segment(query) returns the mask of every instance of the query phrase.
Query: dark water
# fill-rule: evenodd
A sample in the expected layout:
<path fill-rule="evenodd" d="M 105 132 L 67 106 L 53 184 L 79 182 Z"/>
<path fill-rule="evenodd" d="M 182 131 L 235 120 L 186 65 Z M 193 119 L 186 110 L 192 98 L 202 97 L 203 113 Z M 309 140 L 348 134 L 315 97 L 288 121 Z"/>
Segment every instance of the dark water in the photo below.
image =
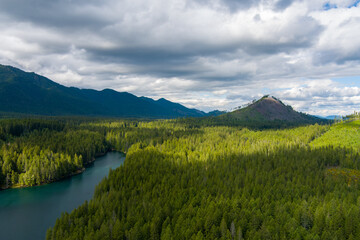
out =
<path fill-rule="evenodd" d="M 42 186 L 20 189 L 13 189 L 0 191 L 0 240 L 35 240 L 44 239 L 46 234 L 46 230 L 55 223 L 56 219 L 65 211 L 69 212 L 81 205 L 84 201 L 92 198 L 95 187 L 108 173 L 110 168 L 114 169 L 120 166 L 126 158 L 123 154 L 115 152 L 111 152 L 104 156 L 97 158 L 95 162 L 82 173 L 62 181 Z"/>

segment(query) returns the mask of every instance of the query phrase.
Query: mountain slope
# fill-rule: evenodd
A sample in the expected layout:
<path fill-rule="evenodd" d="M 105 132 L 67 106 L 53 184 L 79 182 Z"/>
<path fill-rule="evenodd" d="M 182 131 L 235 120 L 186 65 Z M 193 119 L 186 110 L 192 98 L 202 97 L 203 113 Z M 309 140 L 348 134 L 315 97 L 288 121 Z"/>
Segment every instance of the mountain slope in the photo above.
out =
<path fill-rule="evenodd" d="M 180 104 L 169 101 L 163 98 L 157 99 L 159 100 L 154 100 L 150 98 L 144 97 L 142 97 L 140 98 L 149 102 L 157 105 L 163 107 L 165 107 L 181 115 L 192 117 L 206 116 L 207 114 L 199 110 L 195 109 L 191 109 L 187 108 Z"/>
<path fill-rule="evenodd" d="M 29 73 L 13 67 L 0 65 L 0 112 L 7 112 L 46 115 L 70 115 L 93 116 L 133 117 L 160 118 L 171 118 L 192 116 L 197 117 L 205 116 L 207 113 L 194 109 L 189 109 L 179 104 L 162 99 L 155 101 L 151 99 L 143 97 L 140 98 L 126 92 L 119 92 L 109 89 L 99 91 L 88 89 L 80 89 L 72 87 L 66 87 L 56 83 L 45 77 L 33 73 Z"/>
<path fill-rule="evenodd" d="M 228 112 L 224 111 L 216 110 L 214 110 L 209 112 L 208 111 L 207 116 L 213 116 L 213 117 L 222 115 Z"/>

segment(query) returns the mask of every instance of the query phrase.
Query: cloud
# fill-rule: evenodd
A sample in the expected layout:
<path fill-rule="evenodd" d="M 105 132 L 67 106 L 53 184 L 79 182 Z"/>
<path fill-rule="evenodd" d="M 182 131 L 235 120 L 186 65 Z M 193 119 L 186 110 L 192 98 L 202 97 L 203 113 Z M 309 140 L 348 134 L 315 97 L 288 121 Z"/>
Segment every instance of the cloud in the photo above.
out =
<path fill-rule="evenodd" d="M 335 63 L 342 66 L 348 62 L 355 62 L 359 63 L 360 57 L 360 45 L 359 41 L 354 41 L 354 39 L 359 39 L 360 35 L 359 31 L 353 31 L 360 26 L 360 9 L 355 7 L 350 8 L 334 9 L 327 11 L 318 11 L 313 13 L 312 16 L 321 24 L 327 26 L 326 30 L 323 33 L 316 46 L 317 52 L 314 52 L 314 59 L 316 64 Z"/>
<path fill-rule="evenodd" d="M 329 79 L 323 79 L 321 80 L 307 80 L 305 83 L 289 89 L 284 89 L 280 91 L 276 91 L 274 94 L 285 100 L 284 102 L 292 105 L 296 109 L 313 114 L 318 114 L 323 116 L 337 114 L 345 115 L 359 108 L 360 104 L 360 87 L 356 86 L 348 87 Z"/>
<path fill-rule="evenodd" d="M 312 112 L 319 111 L 321 106 L 332 111 L 344 109 L 339 107 L 335 109 L 325 105 L 320 97 L 327 94 L 323 90 L 315 91 L 318 87 L 312 87 L 311 84 L 324 84 L 323 80 L 338 77 L 360 75 L 359 61 L 360 53 L 359 31 L 354 31 L 360 27 L 360 8 L 355 6 L 353 1 L 270 0 L 266 1 L 254 0 L 237 1 L 233 0 L 171 0 L 126 0 L 122 1 L 68 0 L 1 0 L 0 5 L 0 55 L 1 64 L 9 64 L 30 71 L 34 71 L 67 86 L 98 89 L 111 88 L 121 91 L 129 91 L 135 94 L 158 98 L 165 97 L 192 107 L 210 110 L 214 108 L 229 109 L 243 104 L 265 93 L 274 92 L 296 104 L 300 110 Z M 340 92 L 349 92 L 341 102 L 349 101 L 349 107 L 353 102 L 357 90 L 338 87 L 338 93 L 330 92 L 338 99 Z M 306 97 L 315 101 L 312 109 L 295 102 Z M 336 8 L 324 10 L 324 3 L 335 4 Z"/>

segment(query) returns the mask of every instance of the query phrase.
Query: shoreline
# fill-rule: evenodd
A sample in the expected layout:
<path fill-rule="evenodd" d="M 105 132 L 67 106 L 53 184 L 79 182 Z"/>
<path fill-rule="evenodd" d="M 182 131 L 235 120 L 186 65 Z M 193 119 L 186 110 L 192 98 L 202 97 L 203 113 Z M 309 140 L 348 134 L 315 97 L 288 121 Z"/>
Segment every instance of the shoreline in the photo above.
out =
<path fill-rule="evenodd" d="M 30 186 L 15 184 L 17 185 L 12 185 L 6 188 L 2 186 L 0 187 L 0 191 L 2 191 L 12 189 L 25 188 L 29 188 L 34 187 L 41 186 L 49 184 L 56 182 L 58 182 L 76 175 L 83 173 L 86 169 L 86 167 L 81 168 L 83 169 L 79 169 L 65 176 L 60 178 L 61 179 L 54 180 L 47 182 L 42 183 L 37 185 Z"/>
<path fill-rule="evenodd" d="M 28 188 L 46 185 L 49 184 L 61 181 L 79 174 L 83 173 L 86 169 L 87 168 L 96 161 L 96 158 L 102 157 L 106 155 L 107 153 L 112 152 L 118 152 L 114 149 L 109 149 L 102 153 L 96 153 L 94 158 L 93 158 L 89 161 L 83 164 L 83 168 L 70 173 L 67 175 L 55 180 L 39 184 L 40 185 L 27 186 L 21 185 L 15 184 L 17 185 L 12 185 L 8 187 L 0 186 L 0 191 L 6 191 L 4 190 L 23 188 Z M 119 153 L 123 153 L 121 152 L 119 152 Z"/>

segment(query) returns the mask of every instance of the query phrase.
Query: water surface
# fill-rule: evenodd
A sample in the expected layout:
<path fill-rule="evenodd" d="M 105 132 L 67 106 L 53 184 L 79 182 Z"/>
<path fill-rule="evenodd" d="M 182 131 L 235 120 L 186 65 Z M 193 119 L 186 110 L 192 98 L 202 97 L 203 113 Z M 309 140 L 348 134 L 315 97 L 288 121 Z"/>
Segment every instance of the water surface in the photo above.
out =
<path fill-rule="evenodd" d="M 46 230 L 55 224 L 56 219 L 65 211 L 69 212 L 81 205 L 86 200 L 90 200 L 93 195 L 95 187 L 104 177 L 108 175 L 109 169 L 114 169 L 120 166 L 126 158 L 123 154 L 115 152 L 111 152 L 99 158 L 81 174 L 68 178 L 64 180 L 46 185 L 19 189 L 11 189 L 0 192 L 0 240 L 34 240 L 45 239 Z"/>

